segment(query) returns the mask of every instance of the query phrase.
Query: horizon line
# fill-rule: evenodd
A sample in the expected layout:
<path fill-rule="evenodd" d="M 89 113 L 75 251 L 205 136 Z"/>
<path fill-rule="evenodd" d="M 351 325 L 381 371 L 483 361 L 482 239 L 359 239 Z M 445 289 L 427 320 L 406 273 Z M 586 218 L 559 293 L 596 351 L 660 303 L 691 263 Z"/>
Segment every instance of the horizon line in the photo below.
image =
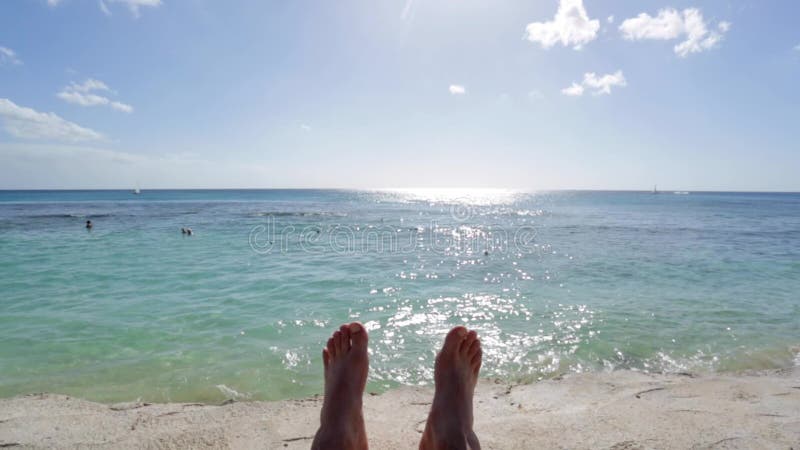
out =
<path fill-rule="evenodd" d="M 598 189 L 576 188 L 530 189 L 510 188 L 464 187 L 428 187 L 360 188 L 338 187 L 323 188 L 317 187 L 284 187 L 250 188 L 229 187 L 225 188 L 199 188 L 195 187 L 185 188 L 167 188 L 159 187 L 155 188 L 141 189 L 142 193 L 151 191 L 280 191 L 360 191 L 364 192 L 385 191 L 404 191 L 427 190 L 434 191 L 457 190 L 488 191 L 507 191 L 519 193 L 558 192 L 621 192 L 638 193 L 642 192 L 653 193 L 651 189 Z M 784 190 L 753 190 L 677 189 L 662 189 L 655 192 L 667 194 L 676 192 L 697 193 L 762 193 L 785 194 L 800 194 L 800 191 Z M 0 192 L 63 192 L 76 191 L 91 192 L 114 191 L 129 192 L 133 189 L 121 188 L 0 188 Z"/>

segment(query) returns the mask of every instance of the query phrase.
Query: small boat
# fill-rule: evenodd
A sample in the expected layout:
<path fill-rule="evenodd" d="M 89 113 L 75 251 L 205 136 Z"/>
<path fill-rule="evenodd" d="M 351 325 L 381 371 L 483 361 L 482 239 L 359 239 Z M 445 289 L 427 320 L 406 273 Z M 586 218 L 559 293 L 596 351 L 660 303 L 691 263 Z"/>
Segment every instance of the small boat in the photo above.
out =
<path fill-rule="evenodd" d="M 139 187 L 138 186 L 133 190 L 132 194 L 136 195 L 140 195 L 141 193 L 141 191 Z"/>
<path fill-rule="evenodd" d="M 654 187 L 652 193 L 653 195 L 654 193 L 654 195 L 659 193 L 657 189 L 657 185 L 654 185 Z"/>

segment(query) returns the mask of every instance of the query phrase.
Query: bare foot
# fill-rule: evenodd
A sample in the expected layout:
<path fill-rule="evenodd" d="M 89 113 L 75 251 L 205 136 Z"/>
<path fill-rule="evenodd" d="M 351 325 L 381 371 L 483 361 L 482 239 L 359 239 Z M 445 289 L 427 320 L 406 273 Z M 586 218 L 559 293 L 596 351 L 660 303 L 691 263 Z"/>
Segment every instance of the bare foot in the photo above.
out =
<path fill-rule="evenodd" d="M 328 341 L 323 353 L 325 388 L 324 401 L 320 417 L 320 427 L 316 434 L 311 449 L 367 449 L 368 445 L 362 412 L 362 399 L 368 372 L 368 357 L 367 353 L 368 335 L 362 324 L 354 322 L 341 326 Z"/>
<path fill-rule="evenodd" d="M 437 356 L 435 366 L 435 395 L 419 448 L 423 450 L 434 449 L 480 449 L 480 444 L 473 430 L 473 395 L 482 361 L 482 352 L 480 342 L 475 331 L 469 331 L 460 325 L 450 331 L 446 337 L 441 351 Z"/>

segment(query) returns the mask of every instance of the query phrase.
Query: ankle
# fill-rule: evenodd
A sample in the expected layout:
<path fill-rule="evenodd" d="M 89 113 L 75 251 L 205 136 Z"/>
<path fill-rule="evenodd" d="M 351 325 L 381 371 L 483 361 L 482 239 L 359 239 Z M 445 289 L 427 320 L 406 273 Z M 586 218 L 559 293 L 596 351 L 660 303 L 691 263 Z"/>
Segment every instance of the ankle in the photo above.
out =
<path fill-rule="evenodd" d="M 465 441 L 466 437 L 472 433 L 472 420 L 471 416 L 468 412 L 455 409 L 448 409 L 432 408 L 430 412 L 426 428 L 427 434 L 429 434 L 437 444 L 435 448 L 451 448 L 446 446 L 442 447 L 440 443 L 452 443 Z"/>
<path fill-rule="evenodd" d="M 466 397 L 462 395 L 435 395 L 429 415 L 434 421 L 434 425 L 441 426 L 445 428 L 449 431 L 454 429 L 465 430 L 471 429 L 473 421 L 473 413 L 472 396 Z"/>
<path fill-rule="evenodd" d="M 346 432 L 342 430 L 326 429 L 320 427 L 315 436 L 311 447 L 312 450 L 321 449 L 350 449 L 357 448 L 357 444 L 358 440 L 355 436 L 351 436 Z"/>
<path fill-rule="evenodd" d="M 430 426 L 426 431 L 420 443 L 420 450 L 438 450 L 442 449 L 453 450 L 466 450 L 470 448 L 468 437 L 473 434 L 471 430 L 466 430 L 457 426 L 445 426 L 441 425 Z"/>
<path fill-rule="evenodd" d="M 320 430 L 329 431 L 339 434 L 346 433 L 357 435 L 354 431 L 354 425 L 364 423 L 363 415 L 360 409 L 357 412 L 355 411 L 349 413 L 337 412 L 333 414 L 324 415 L 321 419 L 320 424 Z"/>

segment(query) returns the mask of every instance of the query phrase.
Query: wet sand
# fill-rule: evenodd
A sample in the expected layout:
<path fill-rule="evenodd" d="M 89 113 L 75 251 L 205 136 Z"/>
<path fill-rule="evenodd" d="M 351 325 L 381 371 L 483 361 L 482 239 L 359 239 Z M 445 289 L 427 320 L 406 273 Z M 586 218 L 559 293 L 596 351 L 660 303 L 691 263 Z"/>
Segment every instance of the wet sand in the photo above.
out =
<path fill-rule="evenodd" d="M 649 375 L 627 371 L 578 375 L 526 385 L 512 385 L 481 379 L 475 397 L 475 429 L 485 449 L 739 449 L 800 449 L 800 370 L 786 370 L 732 375 Z M 0 448 L 154 448 L 165 449 L 210 448 L 252 449 L 256 448 L 295 449 L 308 448 L 316 428 L 322 397 L 274 402 L 229 402 L 223 405 L 134 403 L 107 405 L 55 394 L 36 394 L 0 400 Z M 365 413 L 371 449 L 415 449 L 431 402 L 432 388 L 401 388 L 379 395 L 366 395 Z"/>

